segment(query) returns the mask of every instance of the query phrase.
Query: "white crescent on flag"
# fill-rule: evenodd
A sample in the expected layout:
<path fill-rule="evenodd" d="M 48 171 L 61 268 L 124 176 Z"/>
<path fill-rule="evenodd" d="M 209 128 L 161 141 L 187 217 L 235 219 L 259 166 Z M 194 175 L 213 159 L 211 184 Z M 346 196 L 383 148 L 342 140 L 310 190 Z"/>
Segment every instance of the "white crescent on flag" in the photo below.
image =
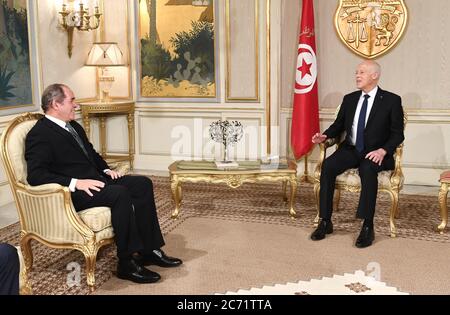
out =
<path fill-rule="evenodd" d="M 297 94 L 303 94 L 307 93 L 311 91 L 316 81 L 317 77 L 317 61 L 315 53 L 311 46 L 306 44 L 299 44 L 298 53 L 297 63 L 296 78 L 296 82 L 294 92 Z"/>

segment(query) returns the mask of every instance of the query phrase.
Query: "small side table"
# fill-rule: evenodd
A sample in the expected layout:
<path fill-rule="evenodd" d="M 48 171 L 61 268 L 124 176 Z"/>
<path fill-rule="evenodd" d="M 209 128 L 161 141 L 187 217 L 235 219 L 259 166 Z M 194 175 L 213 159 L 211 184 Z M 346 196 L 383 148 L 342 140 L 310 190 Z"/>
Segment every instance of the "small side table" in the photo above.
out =
<path fill-rule="evenodd" d="M 105 160 L 116 162 L 121 161 L 129 161 L 131 170 L 133 168 L 133 164 L 135 151 L 134 134 L 135 136 L 134 115 L 135 105 L 133 101 L 127 100 L 110 100 L 112 101 L 102 102 L 96 101 L 80 103 L 82 117 L 85 130 L 88 137 L 90 137 L 90 116 L 98 116 L 100 123 L 99 129 L 100 141 L 100 153 Z M 123 114 L 127 115 L 129 148 L 128 155 L 108 155 L 106 145 L 106 117 L 110 115 L 116 115 L 118 114 Z"/>

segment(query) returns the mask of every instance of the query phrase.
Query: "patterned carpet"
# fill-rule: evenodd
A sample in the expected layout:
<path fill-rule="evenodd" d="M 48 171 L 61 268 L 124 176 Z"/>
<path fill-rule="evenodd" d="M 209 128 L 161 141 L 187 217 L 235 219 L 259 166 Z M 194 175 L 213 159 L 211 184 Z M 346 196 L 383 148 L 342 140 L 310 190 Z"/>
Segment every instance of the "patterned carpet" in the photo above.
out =
<path fill-rule="evenodd" d="M 295 221 L 288 216 L 288 209 L 281 197 L 281 184 L 247 184 L 237 189 L 233 189 L 220 185 L 196 184 L 186 184 L 183 188 L 183 203 L 179 219 L 173 221 L 170 217 L 173 207 L 168 177 L 151 177 L 154 183 L 156 200 L 162 230 L 165 235 L 175 229 L 189 217 L 199 217 L 246 222 L 252 222 L 312 228 L 316 212 L 312 184 L 300 184 L 295 208 L 299 216 Z M 51 249 L 33 241 L 34 267 L 30 277 L 34 294 L 89 294 L 84 271 L 84 259 L 80 252 L 75 251 Z M 398 237 L 449 243 L 450 239 L 448 234 L 441 235 L 435 232 L 435 227 L 439 222 L 439 209 L 436 190 L 436 197 L 400 195 L 400 218 L 396 220 L 398 231 Z M 360 228 L 360 221 L 354 218 L 358 194 L 342 193 L 340 209 L 332 215 L 336 230 L 356 233 Z M 96 267 L 96 285 L 99 287 L 114 275 L 116 263 L 114 246 L 109 246 L 100 251 Z M 377 235 L 389 235 L 389 223 L 388 212 L 390 201 L 387 195 L 381 194 L 378 199 L 375 223 Z M 14 224 L 0 230 L 0 242 L 6 242 L 18 246 L 19 234 L 19 224 Z M 81 285 L 69 287 L 66 282 L 71 270 L 65 269 L 70 262 L 78 262 L 81 267 Z"/>
<path fill-rule="evenodd" d="M 352 274 L 347 273 L 343 275 L 335 275 L 332 277 L 324 277 L 321 279 L 313 279 L 309 281 L 300 281 L 296 283 L 277 284 L 273 286 L 264 286 L 261 288 L 252 288 L 249 290 L 240 290 L 236 292 L 226 292 L 225 295 L 407 295 L 408 293 L 399 291 L 397 288 L 388 286 L 383 282 L 378 281 L 373 277 L 365 275 L 364 271 L 359 270 Z"/>

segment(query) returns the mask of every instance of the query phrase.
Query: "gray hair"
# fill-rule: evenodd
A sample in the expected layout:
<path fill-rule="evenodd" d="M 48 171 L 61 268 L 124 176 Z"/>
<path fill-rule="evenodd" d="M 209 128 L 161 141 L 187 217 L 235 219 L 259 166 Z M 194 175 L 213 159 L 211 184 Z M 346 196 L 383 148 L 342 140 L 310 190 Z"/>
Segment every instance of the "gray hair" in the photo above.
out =
<path fill-rule="evenodd" d="M 381 75 L 381 67 L 379 63 L 373 60 L 366 60 L 362 62 L 361 63 L 361 64 L 365 64 L 367 66 L 371 69 L 373 73 L 377 73 L 379 78 Z"/>
<path fill-rule="evenodd" d="M 49 107 L 54 100 L 58 102 L 63 102 L 63 101 L 65 97 L 64 88 L 67 88 L 67 86 L 63 84 L 56 83 L 49 86 L 44 90 L 41 100 L 41 107 L 45 113 L 48 111 Z"/>

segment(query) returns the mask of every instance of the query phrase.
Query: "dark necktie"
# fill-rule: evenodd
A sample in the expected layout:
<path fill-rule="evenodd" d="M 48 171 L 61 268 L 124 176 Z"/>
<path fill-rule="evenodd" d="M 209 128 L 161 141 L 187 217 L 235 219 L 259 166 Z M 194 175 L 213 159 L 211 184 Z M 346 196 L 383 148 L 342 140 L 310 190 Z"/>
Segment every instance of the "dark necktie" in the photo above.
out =
<path fill-rule="evenodd" d="M 66 127 L 70 133 L 74 138 L 83 151 L 88 158 L 89 156 L 84 145 L 80 137 L 76 131 L 71 125 L 70 123 L 66 123 Z"/>
<path fill-rule="evenodd" d="M 364 133 L 366 117 L 367 110 L 368 104 L 368 98 L 371 96 L 365 93 L 358 121 L 357 129 L 355 146 L 358 151 L 361 152 L 364 150 Z"/>

